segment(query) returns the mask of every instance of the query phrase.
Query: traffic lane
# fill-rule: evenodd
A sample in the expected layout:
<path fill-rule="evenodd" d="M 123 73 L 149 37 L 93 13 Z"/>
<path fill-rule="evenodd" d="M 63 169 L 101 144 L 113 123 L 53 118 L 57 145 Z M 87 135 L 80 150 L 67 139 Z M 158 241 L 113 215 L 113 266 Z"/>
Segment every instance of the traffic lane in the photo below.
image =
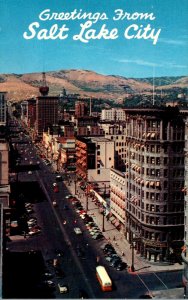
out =
<path fill-rule="evenodd" d="M 42 233 L 39 235 L 34 237 L 30 237 L 21 241 L 18 243 L 13 243 L 12 246 L 15 250 L 26 250 L 24 251 L 31 250 L 35 251 L 37 250 L 41 250 L 46 261 L 57 257 L 57 249 L 63 251 L 63 255 L 61 263 L 61 268 L 64 274 L 65 274 L 65 278 L 56 278 L 54 269 L 53 281 L 57 283 L 62 281 L 69 285 L 70 289 L 69 297 L 74 298 L 78 298 L 79 292 L 79 286 L 83 286 L 83 279 L 82 274 L 76 264 L 74 264 L 74 259 L 71 258 L 70 249 L 66 245 L 63 238 L 61 231 L 59 231 L 55 220 L 53 214 L 50 214 L 50 207 L 49 203 L 45 202 L 43 203 L 39 203 L 35 205 L 35 212 L 34 216 L 36 216 L 38 221 L 42 228 Z M 56 298 L 60 297 L 58 290 L 56 288 Z M 46 216 L 50 216 L 47 219 Z"/>
<path fill-rule="evenodd" d="M 71 233 L 67 231 L 63 224 L 62 223 L 62 217 L 55 208 L 51 204 L 51 208 L 57 220 L 61 231 L 64 238 L 65 242 L 67 246 L 70 246 L 70 254 L 73 258 L 74 261 L 77 265 L 81 275 L 82 273 L 82 280 L 85 281 L 85 284 L 92 298 L 95 298 L 94 291 L 91 285 L 89 285 L 88 280 L 88 278 L 85 273 L 83 269 L 82 265 L 79 260 L 75 253 L 74 247 L 72 247 L 71 240 Z M 47 189 L 46 188 L 45 192 L 50 203 L 51 203 L 51 201 L 49 197 Z M 42 182 L 40 180 L 40 182 L 42 186 Z M 44 185 L 43 188 L 44 189 L 45 189 Z"/>
<path fill-rule="evenodd" d="M 43 254 L 46 260 L 56 258 L 57 256 L 57 250 L 63 251 L 63 256 L 61 260 L 61 268 L 65 276 L 63 279 L 63 283 L 68 285 L 70 287 L 70 291 L 69 296 L 77 298 L 78 297 L 79 287 L 83 286 L 83 279 L 82 272 L 80 272 L 80 268 L 78 268 L 76 263 L 74 263 L 75 259 L 72 255 L 71 246 L 67 245 L 67 241 L 65 241 L 64 237 L 61 231 L 58 226 L 56 219 L 51 211 L 50 206 L 48 202 L 35 206 L 38 222 L 42 228 L 42 233 L 40 237 L 33 238 L 33 247 L 36 251 L 36 245 L 39 249 L 41 246 Z M 92 295 L 90 291 L 87 293 Z M 57 298 L 59 294 L 57 291 Z M 48 218 L 45 217 L 48 216 Z"/>
<path fill-rule="evenodd" d="M 65 226 L 70 233 L 72 228 L 72 223 L 74 226 L 74 221 L 76 218 L 77 222 L 77 226 L 79 226 L 83 232 L 83 236 L 73 236 L 73 239 L 72 244 L 73 244 L 75 248 L 78 244 L 81 245 L 85 253 L 85 258 L 87 259 L 82 262 L 82 263 L 85 268 L 85 272 L 88 273 L 95 273 L 96 267 L 98 263 L 102 263 L 107 269 L 114 283 L 114 289 L 111 293 L 111 296 L 115 296 L 118 293 L 120 297 L 124 296 L 124 289 L 122 290 L 118 288 L 119 289 L 115 288 L 119 285 L 119 279 L 121 276 L 122 280 L 125 276 L 125 272 L 121 272 L 121 274 L 117 271 L 116 271 L 112 268 L 110 268 L 108 263 L 106 261 L 103 253 L 99 250 L 99 245 L 102 243 L 98 240 L 93 240 L 86 227 L 83 221 L 80 217 L 76 212 L 73 215 L 74 208 L 72 208 L 73 210 L 64 211 L 62 211 L 62 214 L 64 214 L 64 219 L 68 220 L 67 221 L 65 225 Z M 97 296 L 102 296 L 101 292 L 99 289 Z M 65 199 L 63 203 L 68 203 L 69 200 Z M 89 259 L 90 263 L 88 265 L 88 261 Z M 98 286 L 98 282 L 96 286 L 97 287 Z M 98 262 L 97 258 L 99 258 Z"/>
<path fill-rule="evenodd" d="M 80 260 L 82 260 L 82 264 L 86 274 L 88 274 L 88 280 L 95 290 L 95 295 L 96 293 L 97 298 L 103 298 L 104 294 L 101 290 L 99 283 L 96 279 L 96 266 L 99 264 L 105 265 L 106 268 L 114 284 L 112 292 L 108 292 L 107 298 L 121 297 L 119 298 L 125 297 L 125 292 L 124 283 L 120 288 L 119 281 L 121 277 L 122 282 L 125 282 L 125 272 L 119 273 L 111 268 L 109 266 L 106 262 L 103 256 L 100 255 L 99 250 L 99 242 L 92 239 L 90 235 L 84 227 L 83 222 L 80 218 L 77 221 L 78 226 L 83 230 L 83 234 L 77 237 L 74 232 L 72 237 L 71 229 L 74 218 L 71 218 L 71 214 L 67 211 L 67 223 L 64 225 L 70 233 L 70 237 L 72 246 L 76 248 L 78 245 L 84 252 L 84 257 L 80 257 Z M 127 296 L 129 289 L 127 287 Z M 94 274 L 94 276 L 91 277 L 91 274 Z"/>
<path fill-rule="evenodd" d="M 63 205 L 66 203 L 67 206 L 69 200 L 65 199 L 64 200 L 64 201 L 60 203 L 56 209 L 57 214 L 61 220 L 61 223 L 64 228 L 69 234 L 70 245 L 69 243 L 67 247 L 70 247 L 70 251 L 73 250 L 73 255 L 75 259 L 77 256 L 76 247 L 81 245 L 84 251 L 84 260 L 83 257 L 78 258 L 84 269 L 84 272 L 86 275 L 88 282 L 97 293 L 97 297 L 103 297 L 103 293 L 100 288 L 99 284 L 97 281 L 96 276 L 97 256 L 98 258 L 97 246 L 94 250 L 93 247 L 86 246 L 90 243 L 91 237 L 89 237 L 85 238 L 85 233 L 86 227 L 85 229 L 82 220 L 78 217 L 77 213 L 70 209 L 71 210 L 66 211 L 61 208 L 61 205 Z M 83 234 L 78 236 L 79 235 L 76 235 L 73 229 L 73 228 L 77 226 L 79 226 L 83 232 Z M 112 295 L 114 295 L 114 291 L 113 290 Z M 75 220 L 77 221 L 75 224 Z M 59 197 L 61 197 L 60 194 Z"/>

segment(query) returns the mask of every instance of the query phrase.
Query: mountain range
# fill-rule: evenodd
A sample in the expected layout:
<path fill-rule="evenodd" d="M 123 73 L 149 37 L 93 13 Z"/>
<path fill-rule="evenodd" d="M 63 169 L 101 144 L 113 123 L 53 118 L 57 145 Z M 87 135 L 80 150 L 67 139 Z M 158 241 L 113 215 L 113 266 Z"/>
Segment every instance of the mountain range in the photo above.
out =
<path fill-rule="evenodd" d="M 175 88 L 188 88 L 188 76 L 171 77 L 147 78 L 129 78 L 113 75 L 104 75 L 88 70 L 73 70 L 64 70 L 45 72 L 46 82 L 49 87 L 49 95 L 59 95 L 64 88 L 68 94 L 78 94 L 82 97 L 90 97 L 113 100 L 113 101 L 117 101 L 126 97 L 130 94 L 148 94 L 153 92 L 153 81 L 156 90 L 159 89 L 165 91 Z M 18 101 L 28 99 L 39 95 L 39 87 L 43 85 L 43 78 L 42 73 L 28 73 L 26 74 L 0 74 L 0 91 L 7 92 L 7 98 L 11 101 Z"/>

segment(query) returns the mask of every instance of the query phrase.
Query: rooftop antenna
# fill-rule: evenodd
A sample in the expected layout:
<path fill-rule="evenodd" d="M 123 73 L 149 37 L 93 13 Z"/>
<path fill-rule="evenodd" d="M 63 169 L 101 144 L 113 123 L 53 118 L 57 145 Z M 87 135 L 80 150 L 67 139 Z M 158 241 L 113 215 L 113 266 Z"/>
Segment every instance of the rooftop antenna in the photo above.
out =
<path fill-rule="evenodd" d="M 90 114 L 89 114 L 91 117 L 92 113 L 92 109 L 91 100 L 91 96 L 90 98 Z"/>

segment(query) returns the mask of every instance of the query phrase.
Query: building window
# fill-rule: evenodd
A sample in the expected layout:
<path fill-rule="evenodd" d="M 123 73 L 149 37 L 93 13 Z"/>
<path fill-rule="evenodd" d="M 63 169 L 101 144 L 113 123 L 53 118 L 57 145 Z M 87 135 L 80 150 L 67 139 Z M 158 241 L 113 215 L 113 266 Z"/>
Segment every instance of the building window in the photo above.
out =
<path fill-rule="evenodd" d="M 100 174 L 100 170 L 97 170 L 97 174 Z"/>
<path fill-rule="evenodd" d="M 100 151 L 97 151 L 97 155 L 100 155 Z"/>

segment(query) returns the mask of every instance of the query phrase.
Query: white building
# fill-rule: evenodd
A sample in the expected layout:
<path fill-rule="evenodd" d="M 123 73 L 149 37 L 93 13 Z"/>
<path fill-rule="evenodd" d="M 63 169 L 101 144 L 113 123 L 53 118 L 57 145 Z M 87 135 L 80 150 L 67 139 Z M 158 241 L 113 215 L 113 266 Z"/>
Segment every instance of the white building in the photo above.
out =
<path fill-rule="evenodd" d="M 126 155 L 126 146 L 125 148 L 126 142 L 126 126 L 124 122 L 120 122 L 120 124 L 113 124 L 105 123 L 101 124 L 101 127 L 105 135 L 105 137 L 113 141 L 114 141 L 115 161 L 115 169 L 117 169 L 121 171 L 125 171 Z"/>
<path fill-rule="evenodd" d="M 114 169 L 111 169 L 110 174 L 110 209 L 111 215 L 110 219 L 115 226 L 118 227 L 124 232 L 125 226 L 125 209 L 126 189 L 126 184 L 125 173 L 119 171 Z"/>
<path fill-rule="evenodd" d="M 119 109 L 113 108 L 111 109 L 103 109 L 101 113 L 101 120 L 118 121 L 125 121 L 125 113 L 124 109 Z"/>
<path fill-rule="evenodd" d="M 95 169 L 88 169 L 88 181 L 91 182 L 95 181 L 100 182 L 109 182 L 110 180 L 110 169 L 115 167 L 114 166 L 114 142 L 106 138 L 102 137 L 91 137 L 91 142 L 95 144 Z"/>

